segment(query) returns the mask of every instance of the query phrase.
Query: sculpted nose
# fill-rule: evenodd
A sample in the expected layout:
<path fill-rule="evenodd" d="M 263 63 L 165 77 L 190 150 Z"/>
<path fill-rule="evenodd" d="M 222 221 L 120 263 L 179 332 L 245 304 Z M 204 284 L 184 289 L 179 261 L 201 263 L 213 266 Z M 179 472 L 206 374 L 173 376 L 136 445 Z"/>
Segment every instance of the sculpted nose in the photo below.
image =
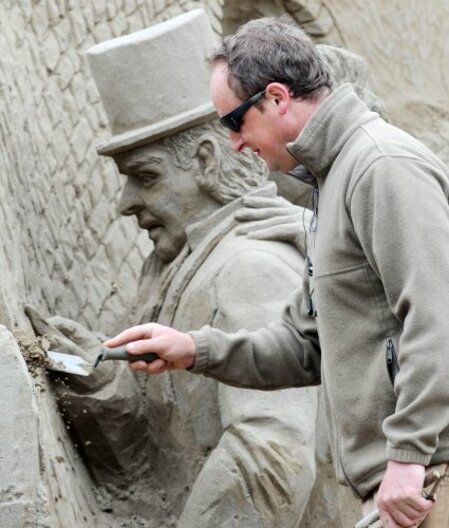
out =
<path fill-rule="evenodd" d="M 120 198 L 117 208 L 118 213 L 122 215 L 127 216 L 137 215 L 141 211 L 143 207 L 143 203 L 136 188 L 131 183 L 127 182 Z"/>

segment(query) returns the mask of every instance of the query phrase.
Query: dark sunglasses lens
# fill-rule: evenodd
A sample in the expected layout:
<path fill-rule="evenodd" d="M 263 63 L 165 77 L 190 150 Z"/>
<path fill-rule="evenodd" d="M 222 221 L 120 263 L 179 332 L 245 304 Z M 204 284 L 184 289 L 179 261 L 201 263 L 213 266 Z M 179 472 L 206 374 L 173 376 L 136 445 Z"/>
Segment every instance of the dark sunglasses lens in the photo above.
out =
<path fill-rule="evenodd" d="M 235 118 L 235 117 L 231 115 L 226 115 L 228 116 L 224 116 L 220 119 L 220 123 L 226 128 L 234 132 L 239 132 L 240 130 L 240 121 Z"/>
<path fill-rule="evenodd" d="M 249 108 L 255 104 L 265 93 L 265 89 L 244 102 L 228 114 L 220 118 L 220 123 L 226 128 L 236 133 L 240 132 L 244 114 L 248 111 Z"/>

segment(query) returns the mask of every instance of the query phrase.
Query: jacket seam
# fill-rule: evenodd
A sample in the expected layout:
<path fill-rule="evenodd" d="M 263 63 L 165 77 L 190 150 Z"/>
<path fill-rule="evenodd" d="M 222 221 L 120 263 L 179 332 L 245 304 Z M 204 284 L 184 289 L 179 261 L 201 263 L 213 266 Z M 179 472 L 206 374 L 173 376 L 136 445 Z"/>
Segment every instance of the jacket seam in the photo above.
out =
<path fill-rule="evenodd" d="M 353 183 L 352 190 L 349 191 L 349 195 L 348 197 L 349 203 L 351 203 L 355 192 L 360 183 L 364 178 L 369 170 L 371 169 L 374 164 L 383 159 L 389 158 L 392 159 L 403 159 L 417 161 L 421 163 L 423 161 L 415 156 L 404 155 L 386 154 L 380 154 L 373 160 L 372 160 L 366 168 L 358 177 Z M 365 132 L 369 135 L 367 131 Z M 352 216 L 351 221 L 352 223 Z"/>
<path fill-rule="evenodd" d="M 368 266 L 368 262 L 363 262 L 363 263 L 347 267 L 337 270 L 314 275 L 314 279 L 324 278 L 332 276 L 334 276 L 351 272 Z"/>
<path fill-rule="evenodd" d="M 372 269 L 368 261 L 365 262 L 339 270 L 318 275 L 315 275 L 315 280 L 345 274 L 353 271 L 365 269 L 365 273 L 366 279 L 371 291 L 375 306 L 379 323 L 382 324 L 384 320 L 384 338 L 386 339 L 394 336 L 394 330 L 388 323 L 388 312 L 381 304 L 378 299 L 378 295 L 374 286 L 373 281 L 368 269 Z"/>
<path fill-rule="evenodd" d="M 368 267 L 371 268 L 368 262 L 366 272 L 368 284 L 369 284 L 376 307 L 377 315 L 380 323 L 384 328 L 384 339 L 392 338 L 394 334 L 394 330 L 390 324 L 390 319 L 388 310 L 380 303 L 378 293 L 377 295 L 373 280 L 371 276 L 368 272 Z M 388 305 L 388 301 L 385 294 L 385 299 Z M 390 312 L 393 314 L 393 311 Z"/>
<path fill-rule="evenodd" d="M 292 265 L 283 255 L 278 255 L 268 249 L 255 247 L 246 249 L 245 249 L 236 254 L 233 255 L 219 271 L 217 274 L 215 284 L 217 284 L 220 278 L 230 266 L 232 266 L 237 259 L 243 254 L 254 253 L 262 253 L 271 257 L 275 257 L 278 261 L 286 265 L 291 271 L 296 273 L 299 275 L 301 274 L 302 268 L 299 270 Z M 290 243 L 291 247 L 297 251 L 298 251 L 294 244 Z M 277 241 L 269 241 L 274 243 Z M 300 285 L 301 281 L 301 276 L 300 279 Z"/>

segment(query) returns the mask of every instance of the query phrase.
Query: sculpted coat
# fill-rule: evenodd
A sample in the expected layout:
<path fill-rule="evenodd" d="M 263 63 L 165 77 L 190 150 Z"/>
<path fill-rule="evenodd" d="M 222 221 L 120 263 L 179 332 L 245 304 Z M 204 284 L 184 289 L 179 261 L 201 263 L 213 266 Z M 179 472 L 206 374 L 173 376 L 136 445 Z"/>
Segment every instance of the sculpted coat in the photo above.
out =
<path fill-rule="evenodd" d="M 314 480 L 314 439 L 316 408 L 316 391 L 293 389 L 270 393 L 237 389 L 204 378 L 198 379 L 180 371 L 164 375 L 166 379 L 161 382 L 156 377 L 145 379 L 147 411 L 151 421 L 159 419 L 150 409 L 159 408 L 164 399 L 173 402 L 173 411 L 167 419 L 166 428 L 156 443 L 167 447 L 155 465 L 161 468 L 161 482 L 164 478 L 164 466 L 175 466 L 187 479 L 174 484 L 181 489 L 192 481 L 207 456 L 205 463 L 196 481 L 180 519 L 179 526 L 280 526 L 294 526 L 301 516 Z M 170 284 L 162 298 L 154 299 L 154 270 L 157 276 L 157 258 L 150 256 L 143 270 L 137 306 L 144 307 L 141 318 L 173 326 L 182 331 L 209 325 L 230 331 L 240 328 L 255 329 L 275 319 L 280 315 L 286 299 L 301 279 L 303 259 L 292 245 L 279 242 L 252 240 L 236 235 L 235 212 L 243 206 L 240 199 L 225 206 L 208 218 L 187 228 L 187 245 L 175 261 L 165 267 L 159 279 Z M 250 195 L 274 195 L 274 188 L 269 185 Z M 167 482 L 167 486 L 173 488 L 174 482 Z"/>
<path fill-rule="evenodd" d="M 134 376 L 125 368 L 118 364 L 114 381 L 89 394 L 68 396 L 72 409 L 83 409 L 74 420 L 89 443 L 85 449 L 92 468 L 99 478 L 114 471 L 119 479 L 148 478 L 148 485 L 163 489 L 166 511 L 179 519 L 177 526 L 184 528 L 229 526 L 242 527 L 296 527 L 306 506 L 315 478 L 315 429 L 317 398 L 316 389 L 291 389 L 273 392 L 253 391 L 226 386 L 208 378 L 192 376 L 184 372 L 169 372 L 156 377 Z M 250 239 L 236 234 L 237 224 L 233 215 L 243 206 L 242 199 L 237 199 L 187 229 L 187 244 L 171 263 L 163 264 L 153 252 L 147 260 L 142 271 L 138 298 L 129 319 L 134 322 L 151 321 L 172 325 L 179 330 L 188 330 L 210 325 L 229 331 L 240 328 L 255 329 L 279 317 L 286 300 L 301 280 L 304 259 L 294 246 L 284 242 Z M 117 427 L 101 424 L 101 417 L 116 413 L 118 400 L 122 410 L 116 421 Z M 268 184 L 248 195 L 275 196 L 274 184 Z M 96 437 L 109 439 L 101 447 L 91 439 Z M 88 430 L 79 421 L 90 419 Z M 111 385 L 116 392 L 111 403 Z"/>

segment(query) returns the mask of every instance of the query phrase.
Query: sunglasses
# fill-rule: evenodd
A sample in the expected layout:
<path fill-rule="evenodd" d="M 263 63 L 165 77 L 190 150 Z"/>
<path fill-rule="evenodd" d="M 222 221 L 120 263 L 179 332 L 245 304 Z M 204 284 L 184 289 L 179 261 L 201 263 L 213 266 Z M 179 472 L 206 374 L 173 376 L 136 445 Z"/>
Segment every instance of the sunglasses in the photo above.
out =
<path fill-rule="evenodd" d="M 259 101 L 265 94 L 265 88 L 251 97 L 236 108 L 232 111 L 224 116 L 220 118 L 221 125 L 230 130 L 234 132 L 239 132 L 241 128 L 244 114 L 249 110 L 249 108 Z"/>

